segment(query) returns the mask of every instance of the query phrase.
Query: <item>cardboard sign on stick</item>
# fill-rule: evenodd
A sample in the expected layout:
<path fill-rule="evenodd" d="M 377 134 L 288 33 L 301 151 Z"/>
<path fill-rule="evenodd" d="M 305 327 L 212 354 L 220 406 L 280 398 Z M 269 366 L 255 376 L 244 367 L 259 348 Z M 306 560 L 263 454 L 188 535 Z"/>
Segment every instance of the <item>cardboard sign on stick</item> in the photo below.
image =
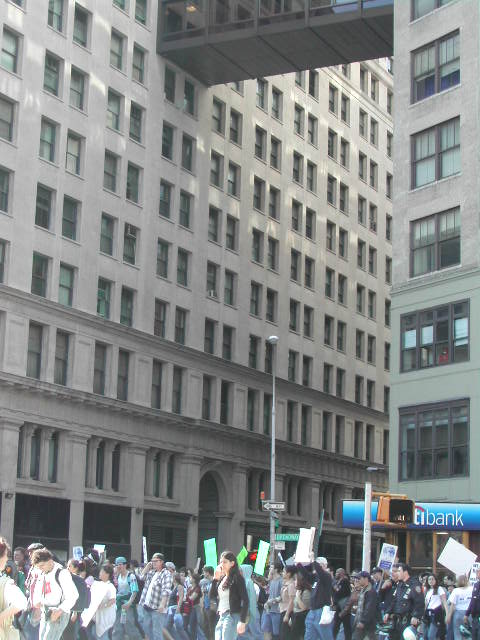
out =
<path fill-rule="evenodd" d="M 454 539 L 450 537 L 445 546 L 442 552 L 438 558 L 438 562 L 457 575 L 455 576 L 467 575 L 476 559 L 477 555 L 468 549 L 463 545 Z"/>

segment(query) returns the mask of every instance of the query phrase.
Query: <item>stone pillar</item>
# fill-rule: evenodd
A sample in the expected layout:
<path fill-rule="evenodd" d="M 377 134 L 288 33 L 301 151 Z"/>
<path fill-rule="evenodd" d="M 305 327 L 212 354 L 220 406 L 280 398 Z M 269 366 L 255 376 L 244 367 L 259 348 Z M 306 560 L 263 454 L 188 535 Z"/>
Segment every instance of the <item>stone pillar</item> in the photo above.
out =
<path fill-rule="evenodd" d="M 101 441 L 99 437 L 91 437 L 88 442 L 88 447 L 87 452 L 88 452 L 86 481 L 86 486 L 89 488 L 95 488 L 96 484 L 96 459 L 97 449 L 100 442 Z"/>
<path fill-rule="evenodd" d="M 234 549 L 241 549 L 245 541 L 245 520 L 247 484 L 247 479 L 248 467 L 241 465 L 236 465 L 231 472 L 230 480 L 231 484 L 229 490 L 232 497 L 231 501 L 233 516 L 230 522 L 230 531 L 228 539 L 230 547 Z"/>
<path fill-rule="evenodd" d="M 345 569 L 348 574 L 350 573 L 351 569 L 351 546 L 352 538 L 351 534 L 347 534 L 346 539 L 346 558 Z"/>
<path fill-rule="evenodd" d="M 49 445 L 53 435 L 54 430 L 50 428 L 43 428 L 43 426 L 41 430 L 40 445 L 40 461 L 39 476 L 39 480 L 43 482 L 48 482 L 49 452 Z"/>
<path fill-rule="evenodd" d="M 112 457 L 113 451 L 117 443 L 114 441 L 109 440 L 105 440 L 104 455 L 104 462 L 103 485 L 103 489 L 107 491 L 112 491 Z"/>
<path fill-rule="evenodd" d="M 153 449 L 149 449 L 146 454 L 145 459 L 145 485 L 144 492 L 146 496 L 153 496 L 153 487 L 154 465 L 154 459 L 157 451 Z"/>
<path fill-rule="evenodd" d="M 199 497 L 200 475 L 201 466 L 203 459 L 199 456 L 189 454 L 185 454 L 178 458 L 181 468 L 180 472 L 176 474 L 179 485 L 179 492 L 177 495 L 180 503 L 185 505 L 185 511 L 191 515 L 188 523 L 187 534 L 187 541 L 186 558 L 187 566 L 195 566 L 197 557 L 198 534 Z"/>
<path fill-rule="evenodd" d="M 15 498 L 17 471 L 19 432 L 23 422 L 21 421 L 6 419 L 0 420 L 0 477 L 2 493 L 2 503 L 0 523 L 0 529 L 8 541 L 12 543 L 14 530 Z"/>
<path fill-rule="evenodd" d="M 71 496 L 69 522 L 69 543 L 70 547 L 69 552 L 72 556 L 74 546 L 81 546 L 83 543 L 83 530 L 84 508 L 85 477 L 84 473 L 87 450 L 87 437 L 83 435 L 72 432 L 65 443 L 65 451 L 69 451 L 69 471 L 65 476 L 67 488 L 67 494 Z"/>
<path fill-rule="evenodd" d="M 289 492 L 291 497 L 290 514 L 294 516 L 298 516 L 298 505 L 297 501 L 298 497 L 298 493 L 297 491 L 299 480 L 298 478 L 290 477 L 290 483 L 291 487 Z"/>
<path fill-rule="evenodd" d="M 234 546 L 230 537 L 232 529 L 233 516 L 234 516 L 233 512 L 222 511 L 216 513 L 218 528 L 217 551 L 219 555 L 224 549 L 230 549 Z"/>
<path fill-rule="evenodd" d="M 167 497 L 168 473 L 168 463 L 170 458 L 172 454 L 169 452 L 162 452 L 160 459 L 160 497 Z"/>
<path fill-rule="evenodd" d="M 131 520 L 130 535 L 131 557 L 140 561 L 142 557 L 143 518 L 144 500 L 145 461 L 148 448 L 149 447 L 135 444 L 129 446 L 124 459 L 125 463 L 121 465 L 121 469 L 135 469 L 135 473 L 129 475 L 129 481 L 127 485 L 128 498 L 131 506 Z"/>
<path fill-rule="evenodd" d="M 22 428 L 23 436 L 23 442 L 21 458 L 21 472 L 20 477 L 26 479 L 30 477 L 31 446 L 32 435 L 35 427 L 30 423 L 25 423 Z"/>

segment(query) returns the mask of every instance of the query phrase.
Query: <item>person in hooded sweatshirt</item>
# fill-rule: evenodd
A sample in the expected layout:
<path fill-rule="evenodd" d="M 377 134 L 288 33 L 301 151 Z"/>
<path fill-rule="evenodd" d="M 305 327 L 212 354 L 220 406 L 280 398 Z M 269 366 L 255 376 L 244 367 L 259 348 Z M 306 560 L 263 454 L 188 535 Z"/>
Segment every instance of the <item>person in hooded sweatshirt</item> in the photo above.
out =
<path fill-rule="evenodd" d="M 248 620 L 245 632 L 242 636 L 245 640 L 260 640 L 263 636 L 260 627 L 260 618 L 257 605 L 257 596 L 254 583 L 252 579 L 253 569 L 252 565 L 244 565 L 239 566 L 244 579 L 247 591 L 249 604 L 248 611 Z"/>

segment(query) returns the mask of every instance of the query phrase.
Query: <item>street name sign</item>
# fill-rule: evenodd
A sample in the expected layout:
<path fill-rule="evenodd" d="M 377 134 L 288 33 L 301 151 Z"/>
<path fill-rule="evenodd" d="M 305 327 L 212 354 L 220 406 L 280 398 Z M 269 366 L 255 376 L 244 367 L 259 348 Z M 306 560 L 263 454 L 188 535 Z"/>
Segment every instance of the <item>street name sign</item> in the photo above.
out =
<path fill-rule="evenodd" d="M 265 500 L 263 501 L 262 502 L 262 506 L 264 510 L 271 511 L 285 511 L 286 509 L 286 503 L 284 502 L 277 502 L 273 501 Z"/>

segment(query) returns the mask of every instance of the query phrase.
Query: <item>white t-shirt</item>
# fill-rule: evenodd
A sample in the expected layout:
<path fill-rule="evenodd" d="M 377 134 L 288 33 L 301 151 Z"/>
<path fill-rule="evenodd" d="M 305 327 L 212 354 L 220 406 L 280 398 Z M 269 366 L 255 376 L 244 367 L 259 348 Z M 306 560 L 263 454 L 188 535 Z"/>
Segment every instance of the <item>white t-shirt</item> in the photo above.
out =
<path fill-rule="evenodd" d="M 223 578 L 221 582 L 219 583 L 218 588 L 218 613 L 222 613 L 230 609 L 229 596 L 229 589 L 223 589 L 223 583 L 226 578 Z"/>
<path fill-rule="evenodd" d="M 23 610 L 27 608 L 27 600 L 20 588 L 16 586 L 13 580 L 7 577 L 5 584 L 4 590 L 4 594 L 5 608 L 8 608 L 12 606 L 20 610 Z"/>
<path fill-rule="evenodd" d="M 107 590 L 95 614 L 94 621 L 95 619 L 95 629 L 97 637 L 101 637 L 104 633 L 114 626 L 116 618 L 116 605 L 114 601 L 112 605 L 106 607 L 104 606 L 108 601 L 113 600 L 115 601 L 116 595 L 116 590 L 114 585 L 110 582 L 106 583 Z"/>
<path fill-rule="evenodd" d="M 436 609 L 442 605 L 441 595 L 446 595 L 446 591 L 443 587 L 439 586 L 436 594 L 433 593 L 433 589 L 429 589 L 426 594 L 425 599 L 425 604 L 426 608 L 432 610 Z"/>
<path fill-rule="evenodd" d="M 473 587 L 469 586 L 467 587 L 460 587 L 454 588 L 449 597 L 448 602 L 455 605 L 455 610 L 460 611 L 465 611 L 467 610 L 471 600 Z"/>

